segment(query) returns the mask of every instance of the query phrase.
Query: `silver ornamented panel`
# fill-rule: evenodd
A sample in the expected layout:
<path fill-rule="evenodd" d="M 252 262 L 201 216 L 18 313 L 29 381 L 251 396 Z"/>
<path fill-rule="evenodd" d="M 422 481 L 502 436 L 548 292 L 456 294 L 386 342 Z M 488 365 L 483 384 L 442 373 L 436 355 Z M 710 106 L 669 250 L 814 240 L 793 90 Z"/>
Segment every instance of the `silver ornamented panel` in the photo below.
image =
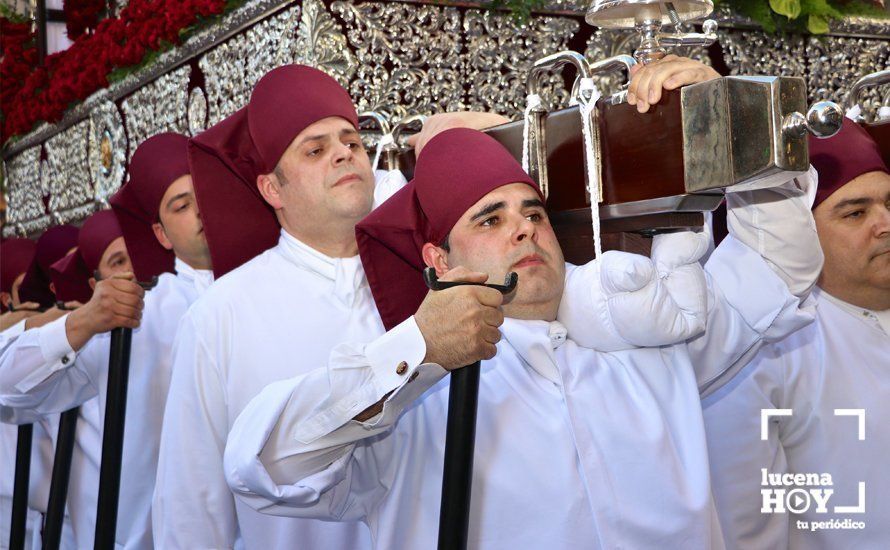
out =
<path fill-rule="evenodd" d="M 106 199 L 119 189 L 123 182 L 127 161 L 127 140 L 122 116 L 116 105 L 110 101 L 105 101 L 97 106 L 90 114 L 90 120 L 88 154 L 88 164 L 93 184 L 93 198 L 100 202 Z"/>
<path fill-rule="evenodd" d="M 828 36 L 821 39 L 809 38 L 806 44 L 806 57 L 808 65 L 808 96 L 814 99 L 828 99 L 847 105 L 849 97 L 849 91 L 854 82 L 865 75 L 890 66 L 890 41 L 849 37 L 834 37 Z M 874 117 L 878 108 L 885 103 L 882 96 L 890 91 L 890 86 L 866 88 L 860 96 L 861 107 L 865 116 L 870 120 Z"/>
<path fill-rule="evenodd" d="M 219 45 L 200 58 L 199 66 L 205 77 L 205 90 L 208 107 L 208 127 L 218 122 L 247 104 L 253 87 L 263 75 L 276 66 L 290 62 L 295 56 L 295 31 L 301 11 L 300 5 L 295 5 L 257 24 L 245 32 Z"/>
<path fill-rule="evenodd" d="M 569 40 L 579 30 L 579 21 L 563 17 L 536 17 L 521 25 L 516 23 L 510 16 L 489 11 L 470 10 L 465 13 L 463 28 L 466 42 L 464 65 L 464 79 L 471 84 L 467 104 L 470 109 L 491 111 L 510 116 L 523 111 L 525 103 L 527 73 L 535 60 L 559 51 L 567 49 Z M 563 78 L 559 75 L 551 75 L 544 81 L 542 98 L 546 104 L 553 106 L 563 106 L 568 103 Z"/>
<path fill-rule="evenodd" d="M 48 191 L 50 213 L 58 222 L 63 223 L 75 220 L 92 211 L 93 197 L 93 187 L 90 177 L 88 154 L 90 120 L 84 120 L 57 134 L 48 140 L 45 145 L 46 159 L 46 171 L 42 170 L 41 179 Z M 76 213 L 71 211 L 77 209 Z"/>
<path fill-rule="evenodd" d="M 411 114 L 431 114 L 445 110 L 461 109 L 464 92 L 461 71 L 461 49 L 460 14 L 457 9 L 438 6 L 395 3 L 355 3 L 338 1 L 332 4 L 332 11 L 341 17 L 345 24 L 350 47 L 355 50 L 357 68 L 349 89 L 360 111 L 371 110 L 389 114 L 391 119 L 397 120 Z"/>
<path fill-rule="evenodd" d="M 201 88 L 195 87 L 189 94 L 187 112 L 189 135 L 194 136 L 206 129 L 207 113 L 207 102 L 205 94 Z"/>
<path fill-rule="evenodd" d="M 186 134 L 188 130 L 186 113 L 188 84 L 191 70 L 190 66 L 183 66 L 162 76 L 136 91 L 122 103 L 122 110 L 124 115 L 128 140 L 128 161 L 141 143 L 154 135 L 164 132 L 175 132 Z"/>
<path fill-rule="evenodd" d="M 50 225 L 49 217 L 45 213 L 45 209 L 42 197 L 42 187 L 40 183 L 40 160 L 41 146 L 35 146 L 25 150 L 6 161 L 7 177 L 7 224 L 3 229 L 4 236 L 29 233 L 44 229 Z"/>
<path fill-rule="evenodd" d="M 333 18 L 323 2 L 319 0 L 305 0 L 302 4 L 302 14 L 296 34 L 296 41 L 287 59 L 280 59 L 278 65 L 287 62 L 295 62 L 318 68 L 332 76 L 346 88 L 355 72 L 357 63 L 355 57 L 347 46 L 347 41 L 340 26 Z"/>
<path fill-rule="evenodd" d="M 806 59 L 804 53 L 804 39 L 798 35 L 770 35 L 757 31 L 718 30 L 718 41 L 723 50 L 723 56 L 731 75 L 757 75 L 806 76 Z"/>

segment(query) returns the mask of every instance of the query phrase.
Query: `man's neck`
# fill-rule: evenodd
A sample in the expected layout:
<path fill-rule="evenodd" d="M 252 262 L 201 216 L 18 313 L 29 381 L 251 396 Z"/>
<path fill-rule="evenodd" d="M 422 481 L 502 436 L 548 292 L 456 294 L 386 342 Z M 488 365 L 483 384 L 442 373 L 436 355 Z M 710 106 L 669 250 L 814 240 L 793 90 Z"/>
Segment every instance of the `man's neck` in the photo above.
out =
<path fill-rule="evenodd" d="M 212 269 L 211 265 L 206 265 L 202 263 L 190 261 L 185 259 L 180 256 L 176 255 L 176 259 L 193 269 L 199 271 L 208 271 Z"/>
<path fill-rule="evenodd" d="M 861 287 L 853 288 L 836 286 L 820 281 L 819 286 L 825 292 L 842 301 L 855 306 L 874 311 L 882 311 L 890 309 L 890 293 L 886 289 L 882 289 L 871 287 Z"/>
<path fill-rule="evenodd" d="M 306 245 L 331 258 L 348 258 L 358 255 L 358 249 L 355 237 L 354 225 L 347 227 L 337 227 L 325 232 L 301 230 L 287 224 L 282 224 L 282 228 L 290 235 Z"/>

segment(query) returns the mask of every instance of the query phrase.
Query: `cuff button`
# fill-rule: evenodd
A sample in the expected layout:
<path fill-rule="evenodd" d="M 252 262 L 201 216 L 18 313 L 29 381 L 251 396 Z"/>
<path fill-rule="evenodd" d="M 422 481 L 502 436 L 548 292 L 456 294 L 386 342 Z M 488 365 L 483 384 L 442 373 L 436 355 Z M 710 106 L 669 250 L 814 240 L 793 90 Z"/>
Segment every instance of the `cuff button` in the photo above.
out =
<path fill-rule="evenodd" d="M 396 369 L 396 373 L 399 375 L 403 375 L 407 372 L 408 368 L 408 366 L 407 362 L 403 361 L 398 364 L 398 365 Z"/>

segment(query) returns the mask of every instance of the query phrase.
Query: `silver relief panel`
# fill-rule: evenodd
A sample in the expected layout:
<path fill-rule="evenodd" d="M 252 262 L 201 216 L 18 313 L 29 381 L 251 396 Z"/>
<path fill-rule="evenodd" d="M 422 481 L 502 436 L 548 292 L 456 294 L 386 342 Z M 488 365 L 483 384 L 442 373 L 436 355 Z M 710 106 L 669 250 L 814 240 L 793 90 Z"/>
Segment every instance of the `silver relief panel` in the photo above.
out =
<path fill-rule="evenodd" d="M 348 88 L 360 111 L 370 110 L 389 114 L 391 119 L 397 120 L 411 114 L 431 114 L 445 110 L 461 109 L 464 90 L 460 73 L 461 57 L 460 13 L 456 9 L 437 6 L 394 3 L 355 3 L 338 1 L 332 4 L 332 11 L 344 20 L 349 46 L 355 51 L 357 66 L 354 77 Z"/>
<path fill-rule="evenodd" d="M 806 77 L 806 61 L 804 53 L 804 39 L 798 35 L 771 35 L 756 31 L 718 30 L 718 42 L 722 46 L 724 59 L 732 75 L 743 75 L 747 76 L 758 75 L 794 76 Z"/>
<path fill-rule="evenodd" d="M 302 11 L 298 4 L 260 22 L 243 33 L 219 45 L 200 58 L 199 66 L 204 75 L 208 115 L 207 126 L 215 124 L 247 104 L 253 87 L 263 75 L 276 66 L 290 62 L 294 58 L 295 32 Z"/>
<path fill-rule="evenodd" d="M 122 115 L 116 105 L 110 101 L 105 101 L 91 111 L 89 121 L 88 164 L 93 184 L 93 199 L 100 201 L 105 200 L 118 190 L 123 182 L 127 161 L 127 142 Z"/>
<path fill-rule="evenodd" d="M 40 160 L 41 146 L 34 146 L 23 151 L 6 162 L 8 191 L 7 218 L 7 224 L 3 229 L 4 236 L 28 233 L 44 229 L 50 225 L 49 217 L 45 215 L 45 209 L 42 197 L 42 187 L 40 183 Z"/>
<path fill-rule="evenodd" d="M 195 87 L 189 94 L 187 111 L 189 135 L 194 136 L 206 129 L 207 115 L 207 103 L 205 94 L 201 88 Z"/>
<path fill-rule="evenodd" d="M 347 87 L 357 68 L 356 58 L 347 46 L 347 39 L 339 23 L 335 21 L 331 14 L 320 0 L 304 0 L 302 6 L 303 10 L 296 33 L 296 39 L 294 45 L 286 59 L 281 60 L 278 65 L 291 62 L 305 64 L 322 70 L 337 79 L 340 84 Z"/>
<path fill-rule="evenodd" d="M 850 87 L 861 77 L 890 66 L 890 41 L 848 37 L 834 37 L 828 36 L 821 39 L 809 38 L 806 44 L 806 57 L 808 65 L 808 96 L 814 100 L 828 99 L 847 105 Z M 890 92 L 890 86 L 866 88 L 860 96 L 860 105 L 865 115 L 871 120 L 881 105 L 887 105 L 884 99 Z"/>
<path fill-rule="evenodd" d="M 63 223 L 77 220 L 93 211 L 93 188 L 89 172 L 88 145 L 90 124 L 89 120 L 85 120 L 48 139 L 45 145 L 46 159 L 46 171 L 42 170 L 41 179 L 49 196 L 49 210 L 56 222 Z"/>
<path fill-rule="evenodd" d="M 148 138 L 163 132 L 174 132 L 186 134 L 188 130 L 186 112 L 188 83 L 191 70 L 190 66 L 184 66 L 162 76 L 136 91 L 122 103 L 122 109 L 125 119 L 128 142 L 128 161 L 138 146 Z"/>
<path fill-rule="evenodd" d="M 473 109 L 491 111 L 510 116 L 521 113 L 525 106 L 527 72 L 535 60 L 568 48 L 569 41 L 579 28 L 578 21 L 570 18 L 545 16 L 533 18 L 524 24 L 518 24 L 510 16 L 489 11 L 470 10 L 465 13 L 463 28 L 466 44 L 463 68 L 464 78 L 470 87 L 467 106 Z M 562 106 L 567 104 L 568 93 L 560 75 L 551 75 L 544 80 L 542 98 L 547 105 Z"/>

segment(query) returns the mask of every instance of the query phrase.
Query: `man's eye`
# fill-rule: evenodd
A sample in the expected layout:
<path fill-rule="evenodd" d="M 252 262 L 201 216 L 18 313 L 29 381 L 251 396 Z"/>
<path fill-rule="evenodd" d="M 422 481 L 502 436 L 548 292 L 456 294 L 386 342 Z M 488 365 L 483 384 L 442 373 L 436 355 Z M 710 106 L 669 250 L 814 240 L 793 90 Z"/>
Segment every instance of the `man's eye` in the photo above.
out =
<path fill-rule="evenodd" d="M 345 145 L 351 149 L 356 150 L 360 148 L 362 146 L 358 143 L 354 142 L 349 142 Z"/>
<path fill-rule="evenodd" d="M 528 217 L 526 218 L 535 223 L 542 221 L 544 218 L 542 214 L 538 213 L 533 213 L 526 216 Z"/>
<path fill-rule="evenodd" d="M 858 210 L 853 212 L 852 212 L 845 215 L 844 218 L 853 219 L 859 218 L 860 217 L 864 214 L 864 210 Z"/>
<path fill-rule="evenodd" d="M 187 209 L 189 205 L 187 204 L 189 203 L 184 203 L 174 208 L 175 212 L 181 212 Z"/>
<path fill-rule="evenodd" d="M 314 148 L 316 149 L 311 149 L 307 154 L 307 156 L 313 157 L 317 156 L 322 153 L 322 148 Z"/>
<path fill-rule="evenodd" d="M 493 216 L 488 218 L 487 218 L 481 222 L 481 225 L 486 227 L 495 225 L 499 222 L 499 218 L 497 216 Z"/>

